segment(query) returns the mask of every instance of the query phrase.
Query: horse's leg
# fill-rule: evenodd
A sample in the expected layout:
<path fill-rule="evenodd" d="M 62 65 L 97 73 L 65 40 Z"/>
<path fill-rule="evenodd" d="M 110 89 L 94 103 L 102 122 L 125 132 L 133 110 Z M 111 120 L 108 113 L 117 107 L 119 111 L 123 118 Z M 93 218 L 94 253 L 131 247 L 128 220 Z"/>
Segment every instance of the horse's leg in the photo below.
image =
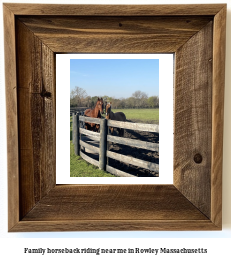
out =
<path fill-rule="evenodd" d="M 96 123 L 94 130 L 96 132 L 98 132 L 98 125 Z"/>
<path fill-rule="evenodd" d="M 85 126 L 86 130 L 91 130 L 91 125 L 89 123 L 85 123 Z"/>
<path fill-rule="evenodd" d="M 122 137 L 122 129 L 120 128 L 118 128 L 118 131 L 119 137 Z"/>
<path fill-rule="evenodd" d="M 91 122 L 90 126 L 90 130 L 93 131 L 94 131 L 94 126 Z"/>
<path fill-rule="evenodd" d="M 122 129 L 120 128 L 118 128 L 118 133 L 120 138 L 121 137 L 121 133 Z"/>

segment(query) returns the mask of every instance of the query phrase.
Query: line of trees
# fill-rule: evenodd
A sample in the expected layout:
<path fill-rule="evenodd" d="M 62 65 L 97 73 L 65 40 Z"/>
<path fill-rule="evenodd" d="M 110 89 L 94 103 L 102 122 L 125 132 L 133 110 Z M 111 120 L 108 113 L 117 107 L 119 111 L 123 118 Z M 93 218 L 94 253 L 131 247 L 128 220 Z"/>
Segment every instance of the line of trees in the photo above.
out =
<path fill-rule="evenodd" d="M 117 99 L 113 97 L 106 96 L 106 95 L 102 97 L 104 101 L 110 102 L 113 104 L 113 108 L 119 109 L 124 108 L 159 108 L 159 97 L 157 96 L 152 96 L 148 97 L 146 93 L 139 90 L 133 93 L 131 97 L 127 98 L 123 98 Z M 85 90 L 77 86 L 70 92 L 70 106 L 73 107 L 94 107 L 96 102 L 98 98 L 98 96 L 92 96 L 94 97 L 89 96 Z"/>

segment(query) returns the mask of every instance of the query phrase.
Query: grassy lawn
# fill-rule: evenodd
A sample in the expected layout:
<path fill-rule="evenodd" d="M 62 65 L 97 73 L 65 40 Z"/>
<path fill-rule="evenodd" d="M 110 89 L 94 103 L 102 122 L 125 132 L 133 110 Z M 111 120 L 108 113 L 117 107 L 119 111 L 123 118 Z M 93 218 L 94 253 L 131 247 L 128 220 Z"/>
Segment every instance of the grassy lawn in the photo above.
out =
<path fill-rule="evenodd" d="M 159 122 L 159 109 L 112 109 L 113 112 L 118 112 L 120 111 L 125 113 L 127 121 L 128 120 L 139 120 L 140 122 L 157 123 Z"/>
<path fill-rule="evenodd" d="M 74 152 L 74 147 L 72 143 L 72 115 L 70 118 L 70 176 L 73 177 L 116 177 L 105 171 L 99 170 L 99 168 L 89 163 L 84 160 L 79 156 L 76 156 Z M 113 109 L 113 112 L 123 111 L 126 116 L 127 120 L 133 120 L 137 122 L 158 123 L 159 121 L 159 109 Z M 101 116 L 105 118 L 105 114 Z"/>
<path fill-rule="evenodd" d="M 76 156 L 74 152 L 74 147 L 72 141 L 72 115 L 70 118 L 70 177 L 116 177 L 105 171 L 99 170 L 99 168 L 89 163 L 84 160 L 79 156 Z"/>
<path fill-rule="evenodd" d="M 70 177 L 116 177 L 105 171 L 99 170 L 99 168 L 89 163 L 84 160 L 79 156 L 76 156 L 74 152 L 74 147 L 71 140 L 70 145 Z"/>

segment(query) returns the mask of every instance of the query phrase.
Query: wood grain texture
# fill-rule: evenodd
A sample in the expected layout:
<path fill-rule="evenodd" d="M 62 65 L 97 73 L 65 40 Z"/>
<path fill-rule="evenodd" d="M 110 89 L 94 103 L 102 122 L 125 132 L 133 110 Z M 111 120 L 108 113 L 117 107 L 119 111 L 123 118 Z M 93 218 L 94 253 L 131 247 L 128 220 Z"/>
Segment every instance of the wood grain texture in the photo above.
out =
<path fill-rule="evenodd" d="M 96 16 L 98 17 L 86 16 L 83 17 L 79 16 L 58 17 L 50 16 L 41 17 L 31 16 L 20 16 L 19 18 L 21 22 L 25 24 L 35 35 L 40 36 L 47 34 L 54 36 L 57 35 L 73 35 L 96 34 L 100 35 L 109 34 L 121 34 L 125 35 L 129 34 L 133 35 L 138 34 L 164 34 L 166 35 L 171 34 L 173 38 L 176 35 L 184 35 L 189 36 L 196 33 L 214 17 L 211 16 L 204 16 L 200 17 L 196 16 L 187 17 L 189 16 L 171 17 L 164 16 L 158 17 L 154 16 L 150 17 L 137 17 L 125 16 L 127 17 L 118 16 L 110 17 Z"/>
<path fill-rule="evenodd" d="M 105 17 L 58 17 L 49 17 L 41 18 L 21 17 L 20 19 L 30 30 L 55 52 L 61 52 L 65 49 L 66 52 L 100 52 L 101 49 L 103 53 L 145 52 L 152 53 L 154 48 L 156 52 L 174 52 L 185 42 L 207 24 L 213 18 L 210 16 L 199 18 L 194 16 L 190 17 L 181 17 Z"/>
<path fill-rule="evenodd" d="M 86 148 L 91 151 L 96 152 L 94 153 L 99 153 L 99 148 L 95 146 L 89 144 L 81 140 L 80 141 L 80 145 Z"/>
<path fill-rule="evenodd" d="M 128 220 L 83 220 L 79 221 L 73 220 L 69 220 L 55 221 L 57 220 L 49 221 L 38 221 L 21 221 L 15 225 L 10 232 L 34 232 L 49 231 L 53 232 L 58 231 L 118 231 L 157 231 L 195 231 L 202 230 L 204 231 L 219 230 L 211 221 L 207 220 Z"/>
<path fill-rule="evenodd" d="M 121 34 L 122 35 L 101 35 L 93 34 L 89 36 L 84 35 L 78 36 L 70 36 L 66 35 L 62 36 L 56 36 L 52 37 L 48 35 L 41 36 L 42 41 L 50 47 L 53 52 L 59 53 L 63 53 L 64 48 L 67 53 L 128 53 L 153 53 L 153 49 L 157 53 L 162 53 L 166 52 L 170 53 L 174 52 L 181 46 L 182 42 L 186 42 L 189 38 L 178 37 L 174 39 L 170 39 L 169 36 L 161 35 L 129 35 L 125 36 Z M 133 47 L 137 47 L 134 50 Z"/>
<path fill-rule="evenodd" d="M 18 91 L 18 111 L 19 115 L 18 120 L 20 152 L 20 217 L 22 217 L 55 185 L 55 118 L 54 91 L 54 69 L 54 54 L 23 24 L 16 19 L 17 53 L 17 67 L 18 75 L 17 79 Z"/>
<path fill-rule="evenodd" d="M 100 124 L 101 123 L 101 119 L 100 118 L 96 118 L 81 116 L 79 116 L 79 120 L 82 121 L 87 122 Z"/>
<path fill-rule="evenodd" d="M 214 27 L 213 50 L 213 93 L 212 120 L 213 127 L 212 130 L 212 155 L 211 178 L 211 184 L 212 188 L 211 197 L 211 219 L 217 226 L 221 228 L 222 224 L 222 172 L 223 138 L 224 112 L 224 100 L 225 78 L 225 58 L 226 20 L 226 14 L 227 10 L 226 6 L 214 17 Z"/>
<path fill-rule="evenodd" d="M 76 116 L 75 125 L 73 125 L 73 129 L 76 129 L 76 134 L 75 132 L 76 137 L 74 145 L 74 149 L 75 155 L 80 155 L 80 140 L 81 136 L 79 130 L 80 127 L 79 116 L 77 113 L 75 117 L 74 115 L 75 118 Z"/>
<path fill-rule="evenodd" d="M 76 120 L 76 116 L 73 112 L 72 117 L 72 140 L 73 144 L 76 144 L 76 126 L 77 128 Z"/>
<path fill-rule="evenodd" d="M 92 158 L 88 156 L 84 153 L 81 151 L 80 152 L 80 156 L 85 160 L 91 164 L 95 165 L 95 166 L 99 167 L 99 161 L 95 160 Z"/>
<path fill-rule="evenodd" d="M 112 120 L 108 120 L 108 126 L 110 126 L 122 128 L 128 129 L 141 131 L 156 132 L 158 133 L 159 131 L 159 125 L 155 124 L 149 124 L 139 123 L 125 122 Z"/>
<path fill-rule="evenodd" d="M 138 177 L 134 175 L 132 175 L 130 174 L 125 172 L 112 167 L 108 165 L 106 165 L 106 171 L 115 175 L 115 176 L 122 177 Z"/>
<path fill-rule="evenodd" d="M 133 157 L 122 155 L 124 154 L 114 153 L 116 152 L 107 151 L 106 156 L 122 162 L 126 162 L 128 164 L 134 165 L 140 167 L 145 168 L 152 171 L 159 172 L 159 164 L 154 163 L 142 160 Z"/>
<path fill-rule="evenodd" d="M 159 152 L 159 144 L 157 143 L 148 142 L 137 140 L 131 139 L 120 137 L 113 136 L 111 135 L 107 135 L 107 141 L 113 142 L 125 145 L 133 146 L 134 147 L 141 148 L 153 151 L 155 151 Z"/>
<path fill-rule="evenodd" d="M 174 185 L 199 209 L 210 218 L 211 216 L 210 210 L 211 196 L 211 154 L 212 124 L 211 120 L 212 114 L 211 110 L 212 104 L 212 59 L 213 55 L 212 50 L 213 23 L 211 21 L 207 26 L 202 29 L 183 46 L 177 51 L 176 56 L 175 97 L 175 111 L 174 148 Z M 202 156 L 202 162 L 199 164 L 194 161 L 194 157 L 197 153 Z"/>
<path fill-rule="evenodd" d="M 100 139 L 100 133 L 95 132 L 91 131 L 81 128 L 79 128 L 79 132 L 82 134 L 84 134 L 91 137 L 91 139 L 93 139 L 97 141 L 101 140 Z"/>
<path fill-rule="evenodd" d="M 14 15 L 7 7 L 3 5 L 4 31 L 5 60 L 5 77 L 6 99 L 6 108 L 7 130 L 7 158 L 8 180 L 8 229 L 11 229 L 19 220 L 19 168 L 18 139 L 17 100 L 16 66 L 15 37 L 15 32 Z"/>
<path fill-rule="evenodd" d="M 4 4 L 4 16 L 6 71 L 8 146 L 9 218 L 9 231 L 49 231 L 98 230 L 221 230 L 221 181 L 222 143 L 217 139 L 222 139 L 223 121 L 224 55 L 225 21 L 226 5 L 215 5 L 117 6 Z M 55 52 L 137 53 L 176 52 L 176 85 L 175 146 L 174 185 L 77 185 L 55 186 L 55 92 Z M 196 164 L 193 158 L 196 153 L 202 155 L 202 164 Z M 15 60 L 15 49 L 18 55 Z M 20 218 L 19 215 L 19 199 L 20 201 Z M 211 47 L 213 42 L 213 53 Z"/>
<path fill-rule="evenodd" d="M 58 185 L 47 194 L 23 219 L 23 221 L 29 221 L 74 220 L 132 220 L 180 220 L 209 220 L 195 207 L 172 185 L 139 185 L 135 186 L 129 185 L 72 185 Z"/>
<path fill-rule="evenodd" d="M 73 15 L 80 16 L 177 16 L 188 15 L 186 16 L 199 15 L 204 16 L 217 14 L 224 5 L 225 4 L 209 4 L 173 5 L 108 5 L 68 5 L 56 4 L 58 5 L 50 4 L 25 4 L 5 3 L 4 5 L 10 9 L 16 15 L 46 15 L 69 16 Z"/>

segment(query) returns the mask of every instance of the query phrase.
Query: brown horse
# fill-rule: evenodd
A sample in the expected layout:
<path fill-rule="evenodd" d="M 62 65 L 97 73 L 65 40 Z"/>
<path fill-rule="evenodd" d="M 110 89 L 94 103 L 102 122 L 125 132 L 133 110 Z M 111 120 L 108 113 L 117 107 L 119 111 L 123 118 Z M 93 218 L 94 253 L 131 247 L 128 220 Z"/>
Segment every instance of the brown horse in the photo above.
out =
<path fill-rule="evenodd" d="M 111 103 L 109 103 L 111 102 L 107 103 L 106 108 L 106 119 L 108 119 L 118 121 L 126 121 L 126 117 L 124 113 L 123 112 L 119 112 L 113 113 L 111 110 Z M 124 129 L 122 128 L 117 128 L 118 132 L 119 132 L 119 136 L 122 137 L 124 136 Z M 113 136 L 114 128 L 114 127 L 110 127 L 111 133 Z"/>
<path fill-rule="evenodd" d="M 89 117 L 97 118 L 101 118 L 101 114 L 103 111 L 103 101 L 102 97 L 100 100 L 98 97 L 98 99 L 94 108 L 95 109 L 89 109 L 85 110 L 84 115 L 84 116 Z M 98 131 L 98 130 L 100 126 L 101 125 L 93 123 L 85 122 L 85 128 L 88 130 Z"/>

